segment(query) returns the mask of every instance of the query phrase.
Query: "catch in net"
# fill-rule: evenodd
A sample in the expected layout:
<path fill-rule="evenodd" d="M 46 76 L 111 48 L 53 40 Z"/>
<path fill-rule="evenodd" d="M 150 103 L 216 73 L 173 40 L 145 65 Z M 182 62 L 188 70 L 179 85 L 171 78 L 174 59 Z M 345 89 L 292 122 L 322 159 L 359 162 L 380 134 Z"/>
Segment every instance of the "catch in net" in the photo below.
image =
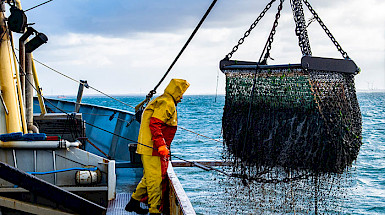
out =
<path fill-rule="evenodd" d="M 361 145 L 361 116 L 354 84 L 354 78 L 357 68 L 353 61 L 311 57 L 307 56 L 302 58 L 302 64 L 286 65 L 257 65 L 256 63 L 222 60 L 221 69 L 226 75 L 226 98 L 223 119 L 223 127 L 225 144 L 229 152 L 243 163 L 249 166 L 257 167 L 257 169 L 269 167 L 281 167 L 292 170 L 303 170 L 324 173 L 341 173 L 356 159 Z"/>
<path fill-rule="evenodd" d="M 243 175 L 256 176 L 267 173 L 272 169 L 283 168 L 286 172 L 329 173 L 342 173 L 357 157 L 361 144 L 361 115 L 354 83 L 354 77 L 359 70 L 355 63 L 349 58 L 316 13 L 307 0 L 290 0 L 296 27 L 296 33 L 303 56 L 300 64 L 282 65 L 267 65 L 267 61 L 270 57 L 270 51 L 280 16 L 284 0 L 280 0 L 274 23 L 264 49 L 258 62 L 250 62 L 229 60 L 233 54 L 243 42 L 270 7 L 275 0 L 272 0 L 266 7 L 233 49 L 220 63 L 220 68 L 226 75 L 226 97 L 223 118 L 223 128 L 224 142 L 228 153 Z M 345 59 L 321 58 L 312 56 L 302 4 L 305 4 Z"/>

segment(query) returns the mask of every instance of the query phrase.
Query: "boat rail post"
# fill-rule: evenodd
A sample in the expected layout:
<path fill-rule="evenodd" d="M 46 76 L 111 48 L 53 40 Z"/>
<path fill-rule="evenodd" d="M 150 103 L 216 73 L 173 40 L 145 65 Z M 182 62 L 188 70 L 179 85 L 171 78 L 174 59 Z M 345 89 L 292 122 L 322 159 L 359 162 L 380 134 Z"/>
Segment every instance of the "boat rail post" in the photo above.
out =
<path fill-rule="evenodd" d="M 78 113 L 80 109 L 80 106 L 83 94 L 84 88 L 84 87 L 89 88 L 87 81 L 88 80 L 80 80 L 78 91 L 76 103 L 75 108 L 75 112 Z"/>

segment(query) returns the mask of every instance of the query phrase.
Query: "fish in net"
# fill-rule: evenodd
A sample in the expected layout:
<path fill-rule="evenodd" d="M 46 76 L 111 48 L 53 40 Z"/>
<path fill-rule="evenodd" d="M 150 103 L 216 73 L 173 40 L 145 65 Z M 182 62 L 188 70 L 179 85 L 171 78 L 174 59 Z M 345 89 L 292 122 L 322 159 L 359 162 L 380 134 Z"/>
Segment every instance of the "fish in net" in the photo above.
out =
<path fill-rule="evenodd" d="M 362 141 L 361 132 L 361 115 L 354 83 L 354 74 L 341 72 L 305 69 L 298 65 L 289 65 L 285 66 L 267 66 L 263 68 L 247 69 L 223 69 L 226 76 L 226 94 L 224 111 L 222 121 L 225 152 L 224 157 L 226 161 L 234 164 L 228 168 L 233 176 L 222 181 L 233 186 L 226 186 L 225 192 L 232 197 L 225 202 L 226 209 L 238 214 L 268 214 L 295 213 L 301 214 L 316 213 L 340 213 L 345 210 L 343 206 L 345 202 L 350 201 L 349 195 L 352 179 L 346 169 L 352 166 L 353 161 L 357 158 Z M 239 65 L 234 67 L 243 67 Z"/>
<path fill-rule="evenodd" d="M 220 63 L 220 68 L 226 75 L 226 94 L 224 111 L 222 121 L 224 145 L 224 159 L 233 164 L 229 169 L 233 177 L 229 177 L 227 183 L 235 185 L 229 187 L 230 198 L 228 205 L 235 210 L 253 214 L 268 213 L 274 214 L 289 213 L 330 213 L 341 212 L 339 203 L 344 201 L 345 195 L 342 188 L 350 188 L 346 182 L 348 171 L 357 157 L 362 143 L 361 129 L 362 121 L 354 83 L 354 76 L 359 70 L 327 28 L 307 0 L 294 0 L 290 1 L 296 27 L 296 33 L 302 54 L 301 64 L 277 65 L 267 65 L 274 36 L 284 1 L 280 0 L 274 23 L 264 48 L 257 63 L 231 60 L 230 59 L 258 23 L 275 0 L 271 0 L 232 50 Z M 343 59 L 313 57 L 307 33 L 307 26 L 303 11 L 303 2 L 342 55 Z M 235 201 L 239 197 L 244 197 L 245 201 Z"/>
<path fill-rule="evenodd" d="M 247 174 L 248 178 L 258 177 L 274 168 L 281 168 L 287 171 L 305 171 L 311 173 L 342 173 L 357 157 L 361 144 L 361 115 L 354 84 L 354 75 L 347 73 L 304 69 L 299 67 L 280 68 L 249 70 L 225 70 L 226 78 L 226 97 L 222 122 L 224 142 L 227 152 L 227 158 L 235 162 L 235 166 L 240 166 L 240 174 Z"/>

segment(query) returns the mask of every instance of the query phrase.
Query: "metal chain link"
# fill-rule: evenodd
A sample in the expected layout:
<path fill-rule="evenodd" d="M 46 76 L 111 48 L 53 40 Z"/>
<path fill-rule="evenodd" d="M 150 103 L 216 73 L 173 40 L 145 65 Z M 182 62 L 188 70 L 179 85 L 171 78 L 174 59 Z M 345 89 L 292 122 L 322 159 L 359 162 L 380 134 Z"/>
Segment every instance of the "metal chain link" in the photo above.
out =
<path fill-rule="evenodd" d="M 331 40 L 336 47 L 338 51 L 342 54 L 343 58 L 348 59 L 349 59 L 349 57 L 348 55 L 342 48 L 336 40 L 329 30 L 325 25 L 318 15 L 312 7 L 307 0 L 303 0 L 303 1 L 313 15 L 314 17 L 318 22 L 322 28 Z"/>
<path fill-rule="evenodd" d="M 280 14 L 282 10 L 283 6 L 282 7 L 284 0 L 280 0 L 280 3 L 278 7 L 278 11 L 276 15 L 272 30 L 271 31 L 268 39 L 268 43 L 266 51 L 266 53 L 262 62 L 267 62 L 267 58 L 271 57 L 270 56 L 271 45 L 274 39 L 274 36 L 276 32 L 276 29 L 279 23 L 278 24 L 279 17 L 280 19 Z"/>
<path fill-rule="evenodd" d="M 291 0 L 291 5 L 295 22 L 296 26 L 295 32 L 298 37 L 299 43 L 300 48 L 303 55 L 312 55 L 308 35 L 306 28 L 306 22 L 304 18 L 304 14 L 301 0 Z"/>
<path fill-rule="evenodd" d="M 234 46 L 230 53 L 227 54 L 225 58 L 230 59 L 234 53 L 238 50 L 239 46 L 244 43 L 245 38 L 249 36 L 251 32 L 256 26 L 266 13 L 270 8 L 271 6 L 276 0 L 272 0 L 271 2 L 267 4 L 263 11 L 262 11 L 258 17 L 253 23 L 248 30 L 244 33 L 243 37 L 239 39 L 238 44 Z"/>

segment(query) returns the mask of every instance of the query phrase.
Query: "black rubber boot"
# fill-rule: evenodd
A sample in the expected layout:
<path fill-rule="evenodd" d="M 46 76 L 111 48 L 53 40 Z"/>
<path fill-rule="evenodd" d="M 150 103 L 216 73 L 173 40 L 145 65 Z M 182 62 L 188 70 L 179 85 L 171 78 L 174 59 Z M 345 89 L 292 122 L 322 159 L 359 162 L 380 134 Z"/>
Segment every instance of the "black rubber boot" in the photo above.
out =
<path fill-rule="evenodd" d="M 140 207 L 140 202 L 132 198 L 131 198 L 127 205 L 126 204 L 125 210 L 129 212 L 134 212 L 138 214 L 146 214 L 150 211 L 148 209 L 144 209 Z"/>

